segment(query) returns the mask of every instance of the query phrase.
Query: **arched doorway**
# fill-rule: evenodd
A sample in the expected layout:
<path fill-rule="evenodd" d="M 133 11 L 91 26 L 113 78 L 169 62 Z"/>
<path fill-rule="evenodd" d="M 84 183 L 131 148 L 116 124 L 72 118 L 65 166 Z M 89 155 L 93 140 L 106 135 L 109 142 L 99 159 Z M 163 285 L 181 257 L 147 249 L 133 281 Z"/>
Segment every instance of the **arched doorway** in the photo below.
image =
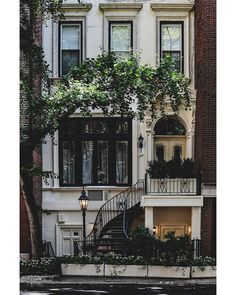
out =
<path fill-rule="evenodd" d="M 174 117 L 170 117 L 166 118 L 162 118 L 155 124 L 154 129 L 154 150 L 153 154 L 155 160 L 165 160 L 167 161 L 173 159 L 179 160 L 183 160 L 186 156 L 186 130 L 183 124 L 179 120 L 178 118 Z"/>

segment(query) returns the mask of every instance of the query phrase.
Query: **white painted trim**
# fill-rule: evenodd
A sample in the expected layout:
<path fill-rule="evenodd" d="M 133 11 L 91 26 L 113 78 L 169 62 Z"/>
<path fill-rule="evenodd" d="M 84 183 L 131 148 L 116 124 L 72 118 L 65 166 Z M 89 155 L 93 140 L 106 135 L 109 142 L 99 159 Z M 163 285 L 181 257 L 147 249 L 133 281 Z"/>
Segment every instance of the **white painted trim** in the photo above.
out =
<path fill-rule="evenodd" d="M 169 10 L 178 11 L 191 11 L 193 9 L 194 5 L 194 3 L 189 3 L 189 2 L 187 3 L 152 3 L 150 4 L 150 8 L 154 11 L 171 11 Z"/>
<path fill-rule="evenodd" d="M 202 207 L 203 205 L 203 197 L 201 196 L 187 196 L 189 195 L 183 196 L 172 196 L 148 195 L 144 195 L 141 199 L 141 207 Z"/>
<path fill-rule="evenodd" d="M 133 10 L 138 11 L 142 9 L 143 5 L 143 3 L 100 3 L 99 6 L 100 9 L 105 12 L 105 11 L 116 10 Z"/>

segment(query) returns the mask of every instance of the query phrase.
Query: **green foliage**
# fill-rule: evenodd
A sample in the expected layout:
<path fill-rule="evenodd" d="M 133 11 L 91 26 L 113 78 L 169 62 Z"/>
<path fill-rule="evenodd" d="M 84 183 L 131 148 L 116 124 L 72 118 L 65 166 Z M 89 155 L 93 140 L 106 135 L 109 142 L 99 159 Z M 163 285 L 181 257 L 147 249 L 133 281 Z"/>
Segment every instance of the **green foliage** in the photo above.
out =
<path fill-rule="evenodd" d="M 167 173 L 168 177 L 172 178 L 176 178 L 181 176 L 181 162 L 178 160 L 173 159 L 169 160 L 166 164 Z"/>
<path fill-rule="evenodd" d="M 178 237 L 175 237 L 175 232 L 169 232 L 165 235 L 165 239 L 164 241 L 158 240 L 156 242 L 156 247 L 159 251 L 159 255 L 158 260 L 153 259 L 152 262 L 153 263 L 165 265 L 171 266 L 169 265 L 189 265 L 192 258 L 193 249 L 192 246 L 192 242 L 189 236 L 187 235 L 182 236 Z"/>
<path fill-rule="evenodd" d="M 147 172 L 151 177 L 152 178 L 163 178 L 167 177 L 166 161 L 162 161 L 154 160 L 148 162 L 148 167 Z"/>
<path fill-rule="evenodd" d="M 197 168 L 193 160 L 188 158 L 186 159 L 185 159 L 181 162 L 173 159 L 166 162 L 167 161 L 156 161 L 158 160 L 149 161 L 148 164 L 147 172 L 150 176 L 152 178 L 166 178 L 164 177 L 173 178 L 192 178 L 197 177 L 198 173 L 197 172 Z"/>
<path fill-rule="evenodd" d="M 131 255 L 137 256 L 141 256 L 145 259 L 146 263 L 152 259 L 155 242 L 155 238 L 148 228 L 142 225 L 139 225 L 134 231 L 130 233 L 130 245 L 129 250 Z"/>
<path fill-rule="evenodd" d="M 191 265 L 194 266 L 215 266 L 216 264 L 216 259 L 208 256 L 202 257 L 204 256 L 201 256 L 196 258 L 192 261 Z"/>
<path fill-rule="evenodd" d="M 23 259 L 20 260 L 20 274 L 23 275 L 45 275 L 60 274 L 60 259 L 52 257 L 50 258 L 42 258 L 38 260 L 30 259 L 29 260 Z"/>

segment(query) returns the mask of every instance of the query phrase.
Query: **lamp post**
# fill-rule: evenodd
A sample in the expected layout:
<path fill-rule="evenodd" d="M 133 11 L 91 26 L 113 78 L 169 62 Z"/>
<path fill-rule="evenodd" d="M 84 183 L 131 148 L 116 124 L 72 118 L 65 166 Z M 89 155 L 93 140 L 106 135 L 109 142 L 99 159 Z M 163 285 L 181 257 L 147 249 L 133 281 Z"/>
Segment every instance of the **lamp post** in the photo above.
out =
<path fill-rule="evenodd" d="M 85 220 L 86 212 L 88 204 L 89 199 L 84 190 L 84 187 L 81 194 L 81 196 L 79 198 L 80 207 L 82 211 L 83 221 L 83 254 L 86 254 L 86 225 Z"/>

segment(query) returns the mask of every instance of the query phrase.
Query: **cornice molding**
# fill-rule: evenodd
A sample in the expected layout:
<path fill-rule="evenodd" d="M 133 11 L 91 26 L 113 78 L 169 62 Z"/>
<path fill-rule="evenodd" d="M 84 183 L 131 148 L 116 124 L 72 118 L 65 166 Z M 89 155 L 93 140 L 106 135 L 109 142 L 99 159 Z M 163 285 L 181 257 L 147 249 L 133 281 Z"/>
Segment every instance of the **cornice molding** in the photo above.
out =
<path fill-rule="evenodd" d="M 134 10 L 138 11 L 142 9 L 143 5 L 143 3 L 101 3 L 100 2 L 99 7 L 102 11 L 117 10 Z"/>
<path fill-rule="evenodd" d="M 153 11 L 168 11 L 172 10 L 179 11 L 191 11 L 193 9 L 194 5 L 194 3 L 151 3 L 150 6 Z"/>
<path fill-rule="evenodd" d="M 92 7 L 92 3 L 81 4 L 77 3 L 72 3 L 68 4 L 66 3 L 62 5 L 63 9 L 63 10 L 67 11 L 71 10 L 76 11 L 76 10 L 86 12 L 90 11 Z"/>

